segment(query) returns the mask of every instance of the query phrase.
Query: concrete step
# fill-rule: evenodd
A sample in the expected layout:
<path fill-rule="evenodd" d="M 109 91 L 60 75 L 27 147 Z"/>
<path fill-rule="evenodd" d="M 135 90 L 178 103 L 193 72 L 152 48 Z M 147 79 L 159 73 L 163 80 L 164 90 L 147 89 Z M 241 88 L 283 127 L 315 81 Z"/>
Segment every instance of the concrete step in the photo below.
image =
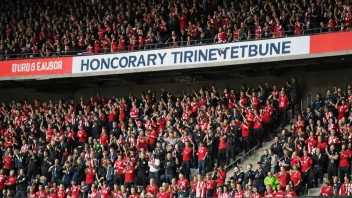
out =
<path fill-rule="evenodd" d="M 308 190 L 308 195 L 311 196 L 319 196 L 320 194 L 320 188 L 311 188 L 309 189 Z"/>
<path fill-rule="evenodd" d="M 263 144 L 261 148 L 257 150 L 255 150 L 253 155 L 250 156 L 238 157 L 241 158 L 240 162 L 238 163 L 238 167 L 244 172 L 248 171 L 247 170 L 247 166 L 248 164 L 252 164 L 253 166 L 253 170 L 256 170 L 256 165 L 260 158 L 263 154 L 265 149 L 268 149 L 274 143 L 274 139 L 271 140 L 267 142 L 263 142 Z M 234 167 L 227 172 L 225 183 L 231 179 L 228 179 L 234 175 Z M 282 134 L 281 133 L 281 129 L 278 129 L 277 132 L 278 135 Z M 292 126 L 288 125 L 284 128 L 287 129 L 288 129 Z"/>

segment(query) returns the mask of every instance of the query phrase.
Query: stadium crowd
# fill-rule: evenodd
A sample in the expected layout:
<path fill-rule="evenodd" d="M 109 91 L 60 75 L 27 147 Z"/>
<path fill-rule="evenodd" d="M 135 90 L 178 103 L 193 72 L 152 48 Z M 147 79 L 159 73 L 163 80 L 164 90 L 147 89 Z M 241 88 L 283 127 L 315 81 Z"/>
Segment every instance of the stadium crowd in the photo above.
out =
<path fill-rule="evenodd" d="M 214 86 L 202 88 L 198 91 L 184 92 L 182 97 L 177 97 L 162 88 L 160 97 L 150 90 L 138 97 L 131 95 L 125 98 L 97 96 L 75 102 L 70 98 L 57 101 L 20 101 L 2 104 L 0 108 L 0 153 L 2 157 L 0 167 L 0 197 L 49 197 L 53 198 L 76 197 L 126 197 L 130 198 L 156 197 L 160 198 L 179 197 L 218 197 L 223 198 L 293 197 L 301 194 L 303 189 L 317 187 L 324 181 L 320 195 L 327 196 L 334 195 L 351 196 L 352 190 L 350 182 L 351 136 L 352 113 L 350 109 L 352 102 L 351 86 L 346 92 L 341 89 L 328 90 L 324 98 L 319 93 L 313 104 L 304 111 L 300 111 L 300 87 L 294 77 L 292 81 L 281 87 L 265 85 L 251 88 L 243 85 L 240 90 L 226 88 L 221 92 Z M 262 142 L 270 139 L 276 125 L 286 126 L 295 115 L 297 119 L 292 126 L 292 130 L 283 129 L 281 136 L 275 138 L 275 142 L 258 161 L 255 169 L 250 163 L 245 171 L 235 167 L 235 172 L 229 183 L 225 183 L 227 166 L 240 155 L 244 154 L 256 145 L 261 146 Z M 198 168 L 199 174 L 195 176 L 190 174 L 191 167 Z M 327 171 L 328 178 L 322 179 Z"/>
<path fill-rule="evenodd" d="M 137 0 L 133 1 L 125 0 L 45 0 L 41 1 L 31 0 L 23 1 L 3 0 L 0 6 L 0 32 L 1 36 L 0 47 L 0 54 L 3 59 L 33 57 L 47 57 L 61 55 L 73 55 L 79 52 L 89 53 L 104 53 L 124 51 L 143 50 L 153 48 L 199 45 L 210 43 L 221 43 L 296 35 L 340 31 L 349 31 L 351 27 L 351 17 L 352 11 L 349 0 L 344 2 L 338 0 L 286 1 L 282 0 L 272 1 L 248 0 L 244 1 L 216 0 Z"/>

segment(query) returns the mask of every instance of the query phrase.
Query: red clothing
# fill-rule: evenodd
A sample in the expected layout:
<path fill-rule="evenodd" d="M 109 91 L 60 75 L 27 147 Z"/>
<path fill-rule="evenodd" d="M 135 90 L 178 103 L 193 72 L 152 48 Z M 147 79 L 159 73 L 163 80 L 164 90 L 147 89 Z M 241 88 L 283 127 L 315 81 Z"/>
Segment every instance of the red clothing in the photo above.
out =
<path fill-rule="evenodd" d="M 100 144 L 106 148 L 108 145 L 108 140 L 109 138 L 107 134 L 102 134 L 100 137 Z"/>
<path fill-rule="evenodd" d="M 278 191 L 275 193 L 275 197 L 285 197 L 286 193 L 287 192 L 280 190 L 282 191 Z"/>
<path fill-rule="evenodd" d="M 347 113 L 348 113 L 349 106 L 345 104 L 346 105 L 339 105 L 338 108 L 338 120 L 340 120 L 344 117 L 347 117 Z"/>
<path fill-rule="evenodd" d="M 133 166 L 129 166 L 131 167 L 126 167 L 125 170 L 126 171 L 125 176 L 124 182 L 125 182 L 129 183 L 133 181 L 134 177 L 134 173 L 135 169 Z"/>
<path fill-rule="evenodd" d="M 264 197 L 267 198 L 275 197 L 276 195 L 275 191 L 270 191 L 272 192 L 266 192 L 264 193 Z"/>
<path fill-rule="evenodd" d="M 82 131 L 78 131 L 77 133 L 77 137 L 79 137 L 79 140 L 77 140 L 81 143 L 84 143 L 86 139 L 87 135 L 85 131 L 83 129 Z"/>
<path fill-rule="evenodd" d="M 72 198 L 78 198 L 79 196 L 80 189 L 80 185 L 74 185 L 76 186 L 72 186 L 71 189 L 71 194 Z"/>
<path fill-rule="evenodd" d="M 181 192 L 186 192 L 184 191 L 190 187 L 189 181 L 188 180 L 184 178 L 185 179 L 180 180 L 177 182 L 177 186 L 181 189 Z"/>
<path fill-rule="evenodd" d="M 86 184 L 93 184 L 95 176 L 95 173 L 94 168 L 86 168 L 85 173 L 86 171 Z"/>
<path fill-rule="evenodd" d="M 5 186 L 4 184 L 6 180 L 6 176 L 4 175 L 0 175 L 0 190 L 2 190 L 6 187 Z"/>
<path fill-rule="evenodd" d="M 279 106 L 279 108 L 287 108 L 288 106 L 289 100 L 287 96 L 285 95 L 283 96 L 279 96 L 278 100 Z"/>
<path fill-rule="evenodd" d="M 313 163 L 311 157 L 302 157 L 300 158 L 301 164 L 301 171 L 304 172 L 311 168 Z"/>
<path fill-rule="evenodd" d="M 12 157 L 8 156 L 6 157 L 4 157 L 3 160 L 3 168 L 6 169 L 11 169 L 12 167 L 13 160 Z"/>
<path fill-rule="evenodd" d="M 320 192 L 320 196 L 332 196 L 333 188 L 334 187 L 328 186 L 322 186 Z"/>
<path fill-rule="evenodd" d="M 292 190 L 286 194 L 286 197 L 288 198 L 292 197 L 296 197 L 297 195 L 295 191 L 293 190 Z"/>
<path fill-rule="evenodd" d="M 288 182 L 288 178 L 286 174 L 281 172 L 279 172 L 275 174 L 275 176 L 278 180 L 280 185 L 282 186 L 286 186 Z"/>
<path fill-rule="evenodd" d="M 205 160 L 205 157 L 207 152 L 207 148 L 203 146 L 204 147 L 198 147 L 197 156 L 198 154 L 198 160 Z"/>
<path fill-rule="evenodd" d="M 100 191 L 101 198 L 110 198 L 111 191 L 109 187 L 103 187 Z"/>
<path fill-rule="evenodd" d="M 248 122 L 243 122 L 241 125 L 242 133 L 242 137 L 248 137 L 250 132 L 250 123 Z"/>
<path fill-rule="evenodd" d="M 123 174 L 123 170 L 125 169 L 125 161 L 123 160 L 116 160 L 114 165 L 116 172 L 114 173 L 119 174 Z"/>
<path fill-rule="evenodd" d="M 169 192 L 162 192 L 164 193 L 159 193 L 157 194 L 157 198 L 170 198 L 171 196 Z"/>
<path fill-rule="evenodd" d="M 340 160 L 339 165 L 340 167 L 344 167 L 349 166 L 350 162 L 350 160 L 352 153 L 350 150 L 345 150 L 344 152 L 343 150 L 343 155 L 340 155 Z"/>
<path fill-rule="evenodd" d="M 152 195 L 156 195 L 156 194 L 158 191 L 158 186 L 157 188 L 156 184 L 152 185 L 148 185 L 146 189 L 146 192 L 152 194 Z"/>
<path fill-rule="evenodd" d="M 224 171 L 217 170 L 218 175 L 217 182 L 217 183 L 219 186 L 223 186 L 225 181 L 226 176 L 226 172 Z"/>
<path fill-rule="evenodd" d="M 157 133 L 154 129 L 153 131 L 149 131 L 147 132 L 148 134 L 148 144 L 151 145 L 155 145 L 157 137 Z"/>
<path fill-rule="evenodd" d="M 219 146 L 218 144 L 218 149 L 226 149 L 227 145 L 227 141 L 226 138 L 220 137 Z"/>
<path fill-rule="evenodd" d="M 133 118 L 138 118 L 139 116 L 139 108 L 132 108 L 130 111 L 130 117 Z"/>
<path fill-rule="evenodd" d="M 348 196 L 352 195 L 351 189 L 352 185 L 351 183 L 343 183 L 340 188 L 340 196 Z"/>
<path fill-rule="evenodd" d="M 45 190 L 40 191 L 36 192 L 36 197 L 46 197 L 47 196 L 47 192 L 46 194 Z"/>
<path fill-rule="evenodd" d="M 192 155 L 193 149 L 190 147 L 185 147 L 182 152 L 182 156 L 183 156 L 182 160 L 185 161 L 190 161 L 192 157 Z"/>
<path fill-rule="evenodd" d="M 296 172 L 292 172 L 290 175 L 290 178 L 294 185 L 295 187 L 298 183 L 298 181 L 300 181 L 302 179 L 301 174 L 299 171 L 294 171 Z"/>

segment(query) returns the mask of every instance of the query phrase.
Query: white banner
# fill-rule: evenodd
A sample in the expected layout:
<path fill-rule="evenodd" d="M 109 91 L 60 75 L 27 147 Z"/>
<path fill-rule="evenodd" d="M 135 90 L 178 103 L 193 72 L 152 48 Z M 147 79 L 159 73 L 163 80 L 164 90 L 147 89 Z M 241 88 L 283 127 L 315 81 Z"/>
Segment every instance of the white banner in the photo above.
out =
<path fill-rule="evenodd" d="M 119 73 L 129 73 L 134 71 L 132 70 L 141 71 L 148 68 L 155 68 L 155 71 L 160 70 L 165 70 L 172 66 L 172 69 L 178 69 L 202 67 L 202 64 L 207 63 L 216 63 L 225 62 L 226 65 L 231 65 L 231 61 L 235 61 L 255 59 L 261 59 L 286 56 L 309 54 L 310 46 L 310 36 L 304 36 L 302 37 L 297 37 L 273 39 L 256 41 L 239 42 L 231 43 L 202 46 L 186 47 L 173 48 L 135 52 L 100 55 L 73 57 L 72 73 L 103 72 L 112 71 Z"/>

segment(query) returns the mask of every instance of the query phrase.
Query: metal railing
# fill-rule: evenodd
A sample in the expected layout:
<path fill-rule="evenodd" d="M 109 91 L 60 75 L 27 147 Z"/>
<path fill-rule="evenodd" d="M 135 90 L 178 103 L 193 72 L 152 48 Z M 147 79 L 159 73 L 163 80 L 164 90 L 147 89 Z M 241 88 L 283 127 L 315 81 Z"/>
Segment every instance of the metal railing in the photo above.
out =
<path fill-rule="evenodd" d="M 105 48 L 100 47 L 99 53 L 90 52 L 85 49 L 78 50 L 74 51 L 60 51 L 58 52 L 52 51 L 49 53 L 44 52 L 32 53 L 10 54 L 6 54 L 0 55 L 0 60 L 14 60 L 19 59 L 42 58 L 64 57 L 81 56 L 88 55 L 109 54 L 124 53 L 137 51 L 141 51 L 162 49 L 186 47 L 199 46 L 218 44 L 230 43 L 239 42 L 243 42 L 257 40 L 263 40 L 279 38 L 291 37 L 295 37 L 320 34 L 327 34 L 334 33 L 342 31 L 333 31 L 329 28 L 317 28 L 313 29 L 308 29 L 302 30 L 298 35 L 294 30 L 278 32 L 268 32 L 268 34 L 260 34 L 262 35 L 255 34 L 251 34 L 246 37 L 248 38 L 236 39 L 229 42 L 216 42 L 215 38 L 209 39 L 191 40 L 187 41 L 167 42 L 158 42 L 153 44 L 130 46 L 117 46 L 116 49 L 111 50 L 110 46 Z"/>
<path fill-rule="evenodd" d="M 228 171 L 236 165 L 241 163 L 246 159 L 248 159 L 246 158 L 255 154 L 257 149 L 259 145 L 257 145 L 254 147 L 242 156 L 239 157 L 228 165 L 228 166 L 225 167 L 225 171 L 227 172 Z"/>
<path fill-rule="evenodd" d="M 301 111 L 302 111 L 312 104 L 313 103 L 313 99 L 311 95 L 310 94 L 306 96 L 301 99 Z"/>

